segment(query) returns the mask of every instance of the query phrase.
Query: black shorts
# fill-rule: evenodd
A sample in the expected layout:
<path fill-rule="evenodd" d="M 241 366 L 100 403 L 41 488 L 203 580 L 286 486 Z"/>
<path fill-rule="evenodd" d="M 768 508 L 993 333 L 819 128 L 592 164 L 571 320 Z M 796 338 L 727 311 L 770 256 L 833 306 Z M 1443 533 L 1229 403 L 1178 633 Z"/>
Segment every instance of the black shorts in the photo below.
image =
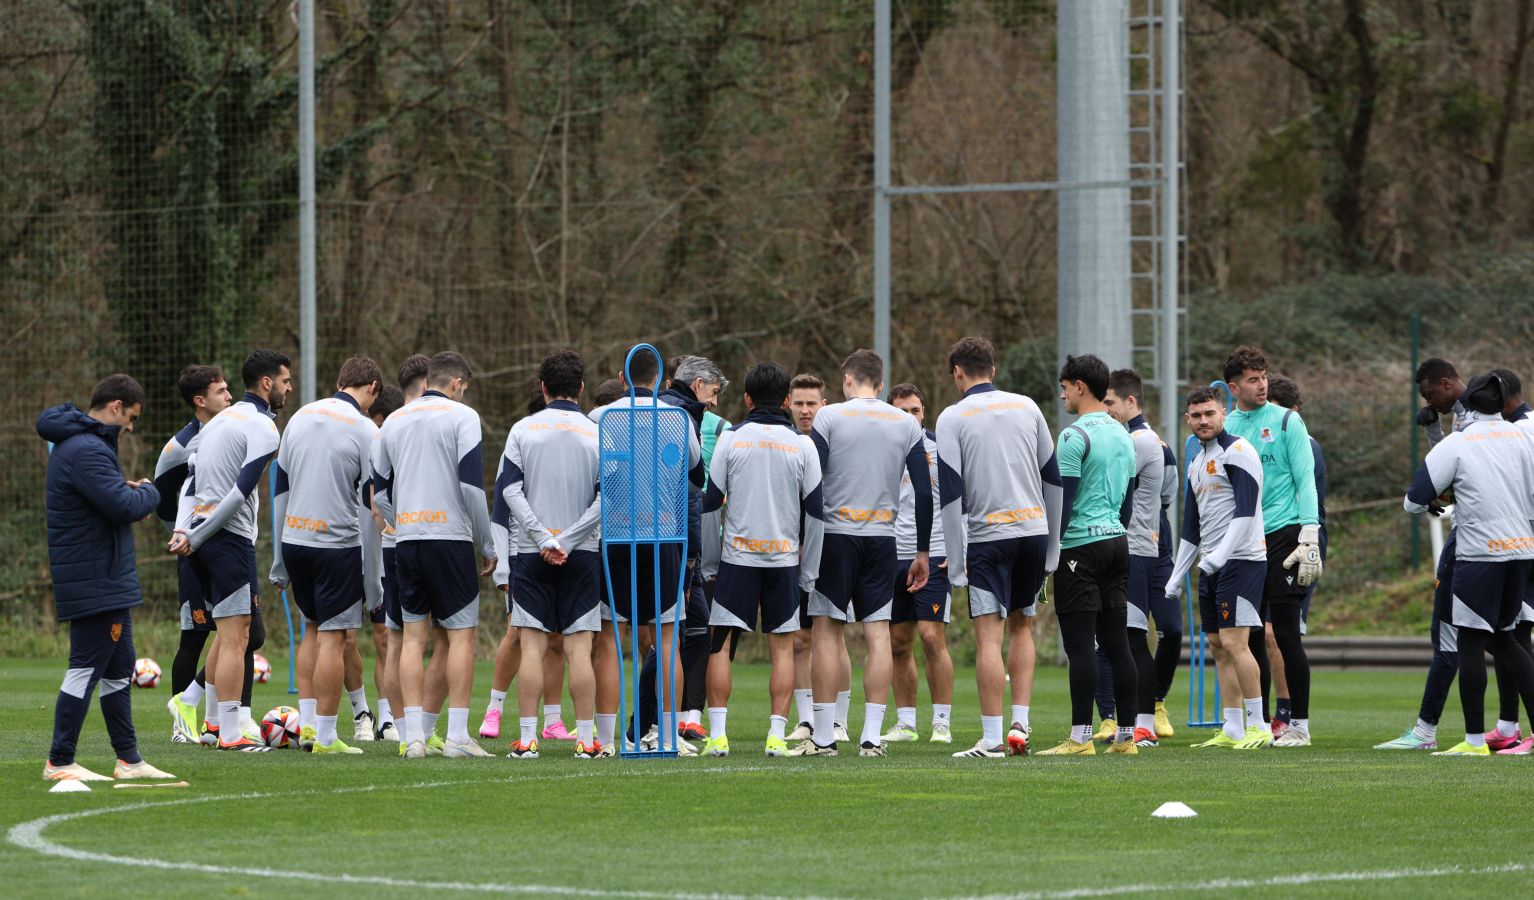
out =
<path fill-rule="evenodd" d="M 320 548 L 294 544 L 283 541 L 282 546 L 283 561 L 289 575 L 289 588 L 295 604 L 306 622 L 316 625 L 319 631 L 349 630 L 361 628 L 364 597 L 361 548 Z"/>
<path fill-rule="evenodd" d="M 1266 564 L 1259 561 L 1231 560 L 1219 571 L 1211 575 L 1202 575 L 1199 580 L 1199 601 L 1201 625 L 1204 633 L 1215 633 L 1223 628 L 1240 627 L 1262 627 L 1263 623 L 1259 593 L 1263 590 Z"/>
<path fill-rule="evenodd" d="M 1056 612 L 1060 614 L 1124 609 L 1127 603 L 1129 560 L 1127 536 L 1119 536 L 1061 550 L 1059 567 L 1054 576 Z"/>
<path fill-rule="evenodd" d="M 990 614 L 999 614 L 1004 618 L 1016 613 L 1031 616 L 1036 614 L 1036 603 L 1045 577 L 1044 566 L 1049 542 L 1048 535 L 1033 535 L 970 544 L 967 550 L 967 564 L 970 614 L 972 618 Z"/>
<path fill-rule="evenodd" d="M 1452 586 L 1452 624 L 1458 629 L 1470 628 L 1489 632 L 1511 630 L 1519 620 L 1534 561 L 1528 560 L 1489 561 L 1457 560 L 1454 566 Z"/>
<path fill-rule="evenodd" d="M 637 606 L 638 623 L 651 624 L 655 622 L 657 611 L 655 595 L 655 553 L 653 545 L 604 544 L 603 549 L 609 582 L 601 580 L 601 616 L 603 620 L 611 621 L 615 613 L 608 597 L 615 598 L 616 622 L 628 623 Z M 673 613 L 682 587 L 683 567 L 680 544 L 663 544 L 660 548 L 660 587 L 661 593 L 660 618 L 669 619 Z M 637 556 L 637 565 L 630 564 Z"/>
<path fill-rule="evenodd" d="M 948 622 L 950 618 L 951 595 L 947 569 L 939 567 L 945 561 L 943 557 L 931 557 L 929 561 L 929 578 L 926 584 L 914 595 L 906 590 L 906 575 L 912 561 L 906 560 L 900 561 L 897 565 L 890 622 L 895 623 L 921 621 Z"/>
<path fill-rule="evenodd" d="M 379 610 L 382 614 L 382 620 L 388 629 L 396 631 L 402 630 L 403 619 L 400 604 L 399 580 L 397 570 L 397 551 L 395 547 L 383 547 L 382 552 L 382 577 L 383 599 Z M 373 621 L 381 621 L 376 617 Z"/>
<path fill-rule="evenodd" d="M 200 590 L 194 597 L 189 595 L 191 620 L 196 625 L 207 625 L 221 618 L 252 614 L 258 603 L 259 586 L 254 547 L 248 539 L 226 530 L 221 530 L 190 555 L 191 568 Z"/>
<path fill-rule="evenodd" d="M 190 558 L 182 556 L 177 558 L 180 627 L 182 631 L 215 631 L 215 625 L 211 617 L 207 613 L 201 584 L 192 567 Z M 202 611 L 200 622 L 195 620 L 193 613 L 194 607 Z"/>
<path fill-rule="evenodd" d="M 802 590 L 798 592 L 799 601 L 798 612 L 799 621 L 801 629 L 810 629 L 813 625 L 809 610 L 810 593 Z"/>
<path fill-rule="evenodd" d="M 520 554 L 512 570 L 511 624 L 515 627 L 529 627 L 543 632 L 565 634 L 600 631 L 601 625 L 600 560 L 597 551 L 571 551 L 564 565 L 550 565 L 537 553 Z"/>
<path fill-rule="evenodd" d="M 1284 568 L 1284 562 L 1297 548 L 1301 525 L 1294 524 L 1267 533 L 1265 537 L 1267 560 L 1263 599 L 1265 607 L 1276 603 L 1301 605 L 1308 589 L 1298 583 L 1298 567 Z"/>
<path fill-rule="evenodd" d="M 766 568 L 745 566 L 722 562 L 715 586 L 714 602 L 710 614 L 709 625 L 716 628 L 732 628 L 750 631 L 759 629 L 765 633 L 792 633 L 800 628 L 797 616 L 798 566 Z"/>
<path fill-rule="evenodd" d="M 861 536 L 841 534 L 825 534 L 819 575 L 809 601 L 810 617 L 826 617 L 839 621 L 889 621 L 891 613 L 892 593 L 896 580 L 897 558 L 894 536 Z"/>
<path fill-rule="evenodd" d="M 451 630 L 472 628 L 477 624 L 479 607 L 479 582 L 476 550 L 472 542 L 453 540 L 413 540 L 398 542 L 395 549 L 402 623 L 409 624 L 430 618 L 439 626 Z"/>

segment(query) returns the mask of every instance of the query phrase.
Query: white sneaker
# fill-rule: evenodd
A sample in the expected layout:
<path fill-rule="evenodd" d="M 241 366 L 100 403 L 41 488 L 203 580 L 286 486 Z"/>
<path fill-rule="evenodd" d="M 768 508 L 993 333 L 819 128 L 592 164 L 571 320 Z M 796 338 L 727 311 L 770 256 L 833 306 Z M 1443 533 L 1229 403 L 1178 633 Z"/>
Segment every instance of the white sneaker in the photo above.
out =
<path fill-rule="evenodd" d="M 699 756 L 699 752 L 695 746 L 687 741 L 679 737 L 677 743 L 676 749 L 679 757 L 695 757 Z"/>
<path fill-rule="evenodd" d="M 377 735 L 377 739 L 384 742 L 395 743 L 400 742 L 401 737 L 395 722 L 391 721 L 383 724 L 379 729 Z"/>
<path fill-rule="evenodd" d="M 240 723 L 240 730 L 243 737 L 248 740 L 258 743 L 265 743 L 258 724 L 252 720 L 246 719 Z"/>
<path fill-rule="evenodd" d="M 423 758 L 427 755 L 425 745 L 423 741 L 411 741 L 406 745 L 403 756 L 407 758 Z"/>
<path fill-rule="evenodd" d="M 947 723 L 934 723 L 932 727 L 932 732 L 929 741 L 935 743 L 951 744 L 953 740 L 950 727 Z"/>
<path fill-rule="evenodd" d="M 652 724 L 640 740 L 640 746 L 642 750 L 649 751 L 653 751 L 657 749 L 658 745 L 658 730 L 656 725 Z"/>
<path fill-rule="evenodd" d="M 617 749 L 615 744 L 611 743 L 602 745 L 597 755 L 600 758 L 612 758 L 617 756 Z M 632 744 L 628 747 L 632 750 Z"/>
<path fill-rule="evenodd" d="M 374 719 L 370 711 L 364 710 L 354 718 L 354 740 L 361 742 L 371 742 L 375 740 L 375 726 Z"/>
<path fill-rule="evenodd" d="M 833 740 L 839 742 L 846 741 L 850 741 L 850 737 L 848 732 L 846 723 L 834 723 L 834 731 Z"/>
<path fill-rule="evenodd" d="M 165 780 L 174 779 L 175 776 L 158 769 L 145 761 L 130 763 L 118 760 L 114 769 L 113 777 L 120 780 L 143 779 L 158 779 Z"/>
<path fill-rule="evenodd" d="M 91 771 L 76 763 L 60 766 L 55 766 L 46 761 L 43 773 L 43 779 L 53 781 L 67 780 L 88 781 L 112 781 L 113 778 Z"/>
<path fill-rule="evenodd" d="M 446 740 L 441 754 L 446 758 L 488 758 L 493 755 L 485 750 L 472 738 L 468 738 L 462 741 Z"/>
<path fill-rule="evenodd" d="M 914 727 L 897 723 L 896 725 L 880 737 L 882 742 L 901 742 L 916 741 L 920 738 Z"/>
<path fill-rule="evenodd" d="M 786 735 L 785 740 L 791 742 L 801 741 L 810 739 L 813 733 L 813 725 L 809 722 L 800 722 L 793 730 Z"/>
<path fill-rule="evenodd" d="M 887 756 L 887 750 L 885 744 L 881 742 L 876 744 L 866 741 L 860 744 L 859 753 L 860 757 L 883 757 Z"/>
<path fill-rule="evenodd" d="M 824 747 L 815 744 L 813 739 L 806 739 L 788 751 L 786 755 L 790 757 L 811 756 L 828 756 L 833 757 L 838 755 L 838 747 L 834 744 Z"/>
<path fill-rule="evenodd" d="M 1006 754 L 1004 746 L 999 746 L 992 748 L 985 747 L 983 737 L 970 749 L 953 753 L 952 758 L 1004 758 Z"/>
<path fill-rule="evenodd" d="M 1307 730 L 1299 729 L 1291 726 L 1283 731 L 1281 735 L 1274 741 L 1273 746 L 1281 748 L 1288 747 L 1303 747 L 1311 745 L 1311 737 Z"/>

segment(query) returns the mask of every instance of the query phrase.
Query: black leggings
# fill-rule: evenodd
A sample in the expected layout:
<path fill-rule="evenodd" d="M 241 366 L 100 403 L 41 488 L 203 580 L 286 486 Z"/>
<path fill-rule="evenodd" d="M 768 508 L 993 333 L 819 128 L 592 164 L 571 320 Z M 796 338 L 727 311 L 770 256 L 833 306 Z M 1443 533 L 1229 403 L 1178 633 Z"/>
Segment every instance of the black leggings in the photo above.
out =
<path fill-rule="evenodd" d="M 1073 726 L 1090 726 L 1098 676 L 1095 644 L 1103 649 L 1112 667 L 1116 710 L 1120 723 L 1133 723 L 1136 710 L 1136 695 L 1138 679 L 1135 661 L 1130 649 L 1126 623 L 1126 609 L 1120 608 L 1098 612 L 1079 612 L 1058 614 L 1058 622 L 1068 659 Z"/>
<path fill-rule="evenodd" d="M 1149 632 L 1144 630 L 1130 628 L 1127 633 L 1127 641 L 1136 666 L 1138 693 L 1138 712 L 1142 715 L 1152 713 L 1157 699 L 1157 675 L 1156 661 L 1151 653 L 1148 642 Z M 1125 726 L 1135 724 L 1131 721 L 1124 721 Z"/>
<path fill-rule="evenodd" d="M 1171 689 L 1182 654 L 1183 631 L 1165 631 L 1158 632 L 1158 643 L 1154 658 L 1155 673 L 1155 683 L 1154 698 L 1158 701 L 1164 701 Z"/>
<path fill-rule="evenodd" d="M 242 686 L 241 705 L 245 707 L 251 706 L 254 674 L 254 653 L 263 647 L 266 633 L 262 616 L 258 607 L 252 611 L 248 642 L 245 654 L 244 681 Z M 199 684 L 206 685 L 206 669 L 197 671 L 195 679 Z M 181 649 L 178 649 L 175 665 L 181 665 Z M 187 642 L 187 632 L 182 632 L 182 650 Z M 192 664 L 196 663 L 196 656 L 192 657 Z M 173 665 L 173 684 L 175 679 L 175 670 Z M 204 641 L 207 633 L 203 632 Z M 198 654 L 202 648 L 199 645 Z"/>
<path fill-rule="evenodd" d="M 1499 697 L 1499 719 L 1511 722 L 1519 721 L 1519 694 L 1515 676 L 1505 654 L 1493 656 Z M 1531 628 L 1534 628 L 1534 623 L 1524 622 L 1517 625 L 1513 632 L 1514 643 L 1527 655 L 1534 659 L 1534 647 L 1531 647 Z M 1534 731 L 1534 706 L 1526 707 L 1530 717 L 1527 722 Z"/>
<path fill-rule="evenodd" d="M 1485 733 L 1484 703 L 1487 680 L 1484 654 L 1489 647 L 1498 662 L 1506 665 L 1509 675 L 1526 706 L 1534 709 L 1534 657 L 1530 657 L 1517 642 L 1511 631 L 1490 632 L 1461 626 L 1458 631 L 1459 665 L 1459 686 L 1465 721 L 1466 735 Z"/>
<path fill-rule="evenodd" d="M 198 670 L 200 658 L 210 632 L 192 629 L 181 631 L 179 645 L 171 668 L 171 688 L 173 694 L 180 694 L 194 679 L 203 684 L 204 679 Z"/>
<path fill-rule="evenodd" d="M 1270 609 L 1273 632 L 1283 663 L 1290 694 L 1292 719 L 1307 719 L 1310 694 L 1310 669 L 1307 655 L 1301 640 L 1301 609 L 1299 605 L 1285 604 L 1275 604 Z M 1264 629 L 1253 629 L 1254 639 L 1264 643 L 1261 658 L 1267 660 Z M 1264 706 L 1266 707 L 1267 687 L 1264 683 Z"/>

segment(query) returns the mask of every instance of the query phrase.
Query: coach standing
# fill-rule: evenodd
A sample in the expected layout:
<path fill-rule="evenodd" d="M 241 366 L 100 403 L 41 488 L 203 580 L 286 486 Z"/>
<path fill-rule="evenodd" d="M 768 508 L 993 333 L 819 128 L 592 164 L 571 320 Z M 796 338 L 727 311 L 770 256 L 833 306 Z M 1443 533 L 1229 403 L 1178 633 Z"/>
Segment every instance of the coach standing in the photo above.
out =
<path fill-rule="evenodd" d="M 68 667 L 56 704 L 53 742 L 42 776 L 47 780 L 112 781 L 75 763 L 76 746 L 93 690 L 101 684 L 101 708 L 117 759 L 114 778 L 173 778 L 144 761 L 137 748 L 128 689 L 135 662 L 130 610 L 143 602 L 136 572 L 132 523 L 153 514 L 160 496 L 150 480 L 126 481 L 118 465 L 118 436 L 131 430 L 142 409 L 145 393 L 137 381 L 128 375 L 114 373 L 95 386 L 88 414 L 68 403 L 45 410 L 36 421 L 37 434 L 53 445 L 47 469 L 46 498 L 48 543 L 56 613 L 60 621 L 69 623 L 71 648 Z"/>

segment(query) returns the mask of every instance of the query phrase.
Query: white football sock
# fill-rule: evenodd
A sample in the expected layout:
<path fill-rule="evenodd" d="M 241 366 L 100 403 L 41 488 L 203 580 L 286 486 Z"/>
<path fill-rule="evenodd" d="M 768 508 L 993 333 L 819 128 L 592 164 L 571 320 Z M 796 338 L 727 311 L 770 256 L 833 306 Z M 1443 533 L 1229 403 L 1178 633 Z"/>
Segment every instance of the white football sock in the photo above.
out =
<path fill-rule="evenodd" d="M 195 707 L 202 701 L 204 694 L 204 686 L 198 683 L 194 679 L 181 693 L 180 697 L 182 702 L 190 706 Z"/>
<path fill-rule="evenodd" d="M 490 700 L 487 708 L 487 712 L 492 711 L 498 713 L 504 712 L 504 705 L 507 695 L 507 691 L 499 691 L 492 689 L 490 692 Z"/>
<path fill-rule="evenodd" d="M 354 719 L 363 712 L 368 712 L 369 708 L 366 696 L 365 685 L 353 691 L 348 691 L 348 696 L 350 703 L 352 714 Z"/>
<path fill-rule="evenodd" d="M 1134 726 L 1138 729 L 1142 729 L 1153 732 L 1155 728 L 1155 717 L 1153 713 L 1151 714 L 1137 714 Z"/>
<path fill-rule="evenodd" d="M 692 725 L 699 725 L 701 722 L 702 711 L 699 709 L 692 709 L 687 711 L 684 718 L 684 723 Z"/>
<path fill-rule="evenodd" d="M 1223 717 L 1223 732 L 1229 737 L 1239 741 L 1244 735 L 1243 712 L 1242 708 L 1224 708 L 1222 713 Z"/>
<path fill-rule="evenodd" d="M 1422 740 L 1429 741 L 1436 740 L 1436 731 L 1437 725 L 1426 721 L 1419 718 L 1416 723 L 1413 729 L 1413 733 Z"/>
<path fill-rule="evenodd" d="M 838 692 L 836 697 L 834 722 L 845 726 L 848 722 L 851 698 L 851 690 Z"/>
<path fill-rule="evenodd" d="M 951 719 L 951 704 L 934 704 L 932 719 L 934 725 L 941 724 L 948 725 Z"/>
<path fill-rule="evenodd" d="M 1308 735 L 1308 719 L 1292 719 L 1290 723 L 1290 728 L 1291 728 Z"/>
<path fill-rule="evenodd" d="M 520 742 L 526 745 L 535 740 L 537 736 L 537 726 L 538 720 L 536 716 L 524 716 L 519 718 L 520 736 Z"/>
<path fill-rule="evenodd" d="M 1496 724 L 1496 729 L 1501 736 L 1509 739 L 1519 732 L 1519 723 L 1514 721 L 1501 720 L 1499 719 Z"/>
<path fill-rule="evenodd" d="M 1117 730 L 1116 742 L 1133 742 L 1134 727 L 1120 725 Z"/>
<path fill-rule="evenodd" d="M 834 722 L 833 718 L 836 708 L 836 703 L 813 703 L 812 708 L 812 741 L 821 746 L 829 746 L 835 742 Z"/>
<path fill-rule="evenodd" d="M 423 711 L 421 707 L 406 706 L 404 710 L 405 732 L 405 739 L 407 743 L 418 742 L 425 742 L 425 733 L 423 719 Z"/>
<path fill-rule="evenodd" d="M 784 739 L 786 728 L 786 717 L 775 715 L 770 717 L 769 736 L 771 738 Z"/>
<path fill-rule="evenodd" d="M 1267 722 L 1262 717 L 1262 700 L 1258 698 L 1244 701 L 1246 727 L 1267 727 Z"/>
<path fill-rule="evenodd" d="M 543 706 L 543 717 L 544 727 L 547 728 L 557 723 L 562 722 L 562 714 L 561 705 L 557 704 L 547 704 Z"/>
<path fill-rule="evenodd" d="M 915 730 L 916 726 L 916 715 L 917 711 L 915 707 L 897 707 L 897 725 Z"/>
<path fill-rule="evenodd" d="M 220 727 L 220 740 L 225 743 L 232 743 L 241 739 L 239 716 L 239 700 L 220 701 L 218 709 L 218 715 Z"/>
<path fill-rule="evenodd" d="M 800 722 L 812 722 L 813 691 L 809 689 L 795 689 L 794 695 L 798 718 Z"/>
<path fill-rule="evenodd" d="M 576 719 L 577 731 L 577 740 L 589 750 L 593 748 L 593 742 L 594 722 L 591 720 L 584 720 Z"/>
<path fill-rule="evenodd" d="M 1070 734 L 1070 740 L 1079 743 L 1087 743 L 1091 741 L 1093 729 L 1089 723 L 1085 725 L 1075 725 L 1071 727 Z"/>
<path fill-rule="evenodd" d="M 217 690 L 213 682 L 209 681 L 205 684 L 204 698 L 205 704 L 205 720 L 215 724 L 219 723 L 219 704 Z"/>
<path fill-rule="evenodd" d="M 886 708 L 886 704 L 865 703 L 865 717 L 860 742 L 877 746 L 881 741 L 882 725 Z"/>
<path fill-rule="evenodd" d="M 1011 708 L 1012 710 L 1012 721 L 1021 726 L 1026 732 L 1032 728 L 1029 719 L 1030 706 L 1013 704 Z"/>
<path fill-rule="evenodd" d="M 394 719 L 392 712 L 390 701 L 386 698 L 380 698 L 378 703 L 379 717 L 379 721 L 383 724 L 392 723 Z"/>
<path fill-rule="evenodd" d="M 335 743 L 337 739 L 337 716 L 317 716 L 317 743 L 321 745 L 330 745 Z"/>
<path fill-rule="evenodd" d="M 1484 733 L 1470 734 L 1465 734 L 1465 742 L 1472 747 L 1479 747 L 1484 746 L 1486 742 Z"/>
<path fill-rule="evenodd" d="M 1002 716 L 987 716 L 981 715 L 983 739 L 986 748 L 993 749 L 999 747 L 1002 743 Z"/>
<path fill-rule="evenodd" d="M 300 727 L 316 727 L 317 707 L 317 700 L 300 698 L 299 703 Z"/>
<path fill-rule="evenodd" d="M 468 708 L 453 708 L 449 707 L 448 711 L 447 741 L 465 742 L 470 739 L 468 728 L 469 712 Z"/>
<path fill-rule="evenodd" d="M 240 718 L 242 730 L 246 724 L 254 724 L 251 712 L 251 707 L 242 705 L 240 708 Z"/>
<path fill-rule="evenodd" d="M 727 707 L 709 707 L 707 711 L 709 719 L 709 734 L 711 738 L 722 738 L 726 736 L 727 716 Z"/>
<path fill-rule="evenodd" d="M 422 726 L 425 737 L 429 738 L 435 735 L 435 729 L 440 716 L 440 712 L 433 713 L 423 709 L 422 714 Z"/>
<path fill-rule="evenodd" d="M 595 717 L 596 735 L 596 740 L 604 746 L 612 744 L 616 727 L 616 714 L 605 714 L 597 713 Z"/>

